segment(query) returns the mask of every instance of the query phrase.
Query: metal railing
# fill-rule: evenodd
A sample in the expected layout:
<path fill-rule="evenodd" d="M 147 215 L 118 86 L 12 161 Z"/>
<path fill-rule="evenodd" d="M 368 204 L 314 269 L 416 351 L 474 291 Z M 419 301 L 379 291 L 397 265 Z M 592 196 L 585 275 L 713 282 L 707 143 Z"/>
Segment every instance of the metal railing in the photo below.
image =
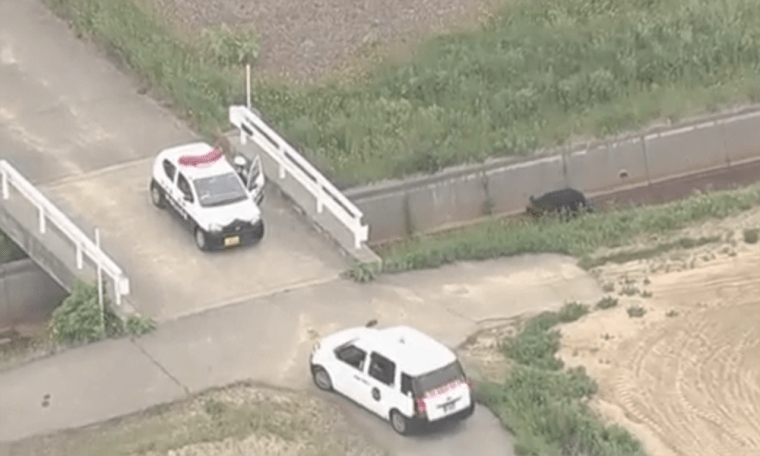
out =
<path fill-rule="evenodd" d="M 94 242 L 36 188 L 5 160 L 0 160 L 0 168 L 2 191 L 2 200 L 10 199 L 9 185 L 11 185 L 33 205 L 38 209 L 38 229 L 41 234 L 45 234 L 47 221 L 51 222 L 76 246 L 76 263 L 79 270 L 83 269 L 83 255 L 87 256 L 95 263 L 97 268 L 109 276 L 113 280 L 116 305 L 121 305 L 122 296 L 129 294 L 130 290 L 129 281 L 120 268 L 103 252 L 98 243 Z"/>
<path fill-rule="evenodd" d="M 367 241 L 370 227 L 362 224 L 363 213 L 310 163 L 274 131 L 258 116 L 246 106 L 231 106 L 229 110 L 229 121 L 240 130 L 241 143 L 246 144 L 247 137 L 251 139 L 277 162 L 279 166 L 279 179 L 285 179 L 286 173 L 292 176 L 316 198 L 317 212 L 321 213 L 326 206 L 330 211 L 354 236 L 355 248 L 359 249 L 363 242 Z"/>

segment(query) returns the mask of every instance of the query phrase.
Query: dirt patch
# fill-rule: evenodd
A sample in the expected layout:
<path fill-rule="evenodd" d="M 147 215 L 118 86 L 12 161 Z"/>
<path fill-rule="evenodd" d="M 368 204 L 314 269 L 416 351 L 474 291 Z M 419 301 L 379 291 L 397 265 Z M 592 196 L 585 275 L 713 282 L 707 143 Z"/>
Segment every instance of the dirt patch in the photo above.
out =
<path fill-rule="evenodd" d="M 725 241 L 691 250 L 672 252 L 659 257 L 620 265 L 606 265 L 594 271 L 605 288 L 620 301 L 616 307 L 595 312 L 577 322 L 562 327 L 563 345 L 560 355 L 568 366 L 585 366 L 590 375 L 599 381 L 600 393 L 591 404 L 605 417 L 622 425 L 643 441 L 649 453 L 664 456 L 710 456 L 717 455 L 750 456 L 760 454 L 760 245 L 744 243 L 742 234 L 745 229 L 760 227 L 760 211 L 754 210 L 732 219 L 712 222 L 683 231 L 678 236 L 700 237 L 720 235 Z M 628 310 L 633 307 L 644 309 L 643 317 L 631 317 Z"/>
<path fill-rule="evenodd" d="M 292 455 L 329 456 L 343 454 L 374 456 L 387 455 L 386 451 L 355 431 L 335 406 L 306 393 L 247 384 L 240 384 L 220 389 L 212 390 L 184 401 L 155 407 L 140 413 L 75 430 L 64 431 L 46 436 L 31 437 L 12 445 L 10 455 L 65 456 L 138 456 L 243 456 L 258 455 L 279 456 Z"/>
<path fill-rule="evenodd" d="M 312 82 L 330 70 L 337 69 L 350 57 L 366 60 L 375 57 L 374 52 L 365 52 L 389 43 L 404 46 L 418 41 L 422 36 L 441 33 L 454 27 L 458 28 L 488 16 L 499 0 L 426 0 L 411 2 L 400 0 L 318 0 L 304 2 L 296 0 L 262 0 L 254 2 L 239 0 L 152 0 L 170 18 L 186 30 L 221 24 L 233 26 L 253 25 L 260 36 L 260 51 L 255 71 L 269 76 L 284 75 L 301 82 Z"/>

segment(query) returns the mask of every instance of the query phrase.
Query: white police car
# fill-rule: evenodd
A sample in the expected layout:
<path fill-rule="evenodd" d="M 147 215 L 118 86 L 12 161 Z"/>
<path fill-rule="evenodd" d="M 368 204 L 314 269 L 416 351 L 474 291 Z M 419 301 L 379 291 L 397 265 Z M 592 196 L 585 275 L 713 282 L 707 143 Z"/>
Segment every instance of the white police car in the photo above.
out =
<path fill-rule="evenodd" d="M 196 244 L 200 250 L 218 249 L 259 241 L 264 235 L 264 225 L 259 205 L 262 200 L 265 180 L 259 156 L 250 160 L 238 154 L 234 159 L 234 167 L 220 150 L 199 142 L 166 149 L 159 153 L 153 165 L 150 192 L 152 203 L 159 208 L 170 207 L 194 234 Z"/>
<path fill-rule="evenodd" d="M 475 405 L 473 394 L 464 372 L 454 353 L 442 344 L 415 329 L 405 326 L 397 326 L 384 329 L 371 328 L 371 323 L 366 327 L 350 328 L 326 337 L 314 346 L 310 359 L 311 372 L 316 386 L 325 391 L 337 391 L 390 422 L 396 432 L 403 435 L 421 428 L 424 424 L 446 420 L 462 420 L 472 415 Z"/>

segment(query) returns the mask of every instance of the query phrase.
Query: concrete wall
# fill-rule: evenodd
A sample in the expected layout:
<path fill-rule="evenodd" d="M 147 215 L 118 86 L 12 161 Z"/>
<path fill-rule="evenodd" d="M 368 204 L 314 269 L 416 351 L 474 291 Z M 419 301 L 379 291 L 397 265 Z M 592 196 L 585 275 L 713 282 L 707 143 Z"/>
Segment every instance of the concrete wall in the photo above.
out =
<path fill-rule="evenodd" d="M 29 324 L 43 322 L 49 319 L 53 311 L 68 295 L 67 291 L 64 289 L 31 259 L 26 259 L 0 265 L 0 330 L 14 327 L 20 324 Z"/>
<path fill-rule="evenodd" d="M 363 211 L 370 226 L 370 242 L 381 242 L 403 238 L 411 234 L 429 232 L 469 222 L 490 215 L 508 215 L 523 212 L 530 196 L 569 186 L 594 196 L 652 184 L 656 182 L 715 169 L 729 167 L 760 159 L 760 105 L 754 105 L 733 112 L 690 119 L 672 126 L 655 127 L 643 132 L 542 153 L 530 158 L 510 158 L 493 160 L 480 165 L 452 168 L 433 175 L 351 189 L 344 192 Z"/>

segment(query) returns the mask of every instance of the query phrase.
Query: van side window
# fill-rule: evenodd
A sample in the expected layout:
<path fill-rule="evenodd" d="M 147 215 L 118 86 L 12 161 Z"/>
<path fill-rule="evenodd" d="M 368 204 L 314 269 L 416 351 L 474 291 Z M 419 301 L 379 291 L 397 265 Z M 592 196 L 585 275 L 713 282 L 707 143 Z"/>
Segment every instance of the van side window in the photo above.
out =
<path fill-rule="evenodd" d="M 372 353 L 370 358 L 371 362 L 370 361 L 369 375 L 379 381 L 390 386 L 394 384 L 396 364 L 384 357 L 376 353 Z"/>
<path fill-rule="evenodd" d="M 405 395 L 406 395 L 410 392 L 412 392 L 412 378 L 408 375 L 402 372 L 401 375 L 401 393 Z"/>
<path fill-rule="evenodd" d="M 336 351 L 336 357 L 343 362 L 363 372 L 364 365 L 366 358 L 366 352 L 353 345 L 348 345 L 347 347 L 340 348 Z"/>
<path fill-rule="evenodd" d="M 176 167 L 168 160 L 164 160 L 163 164 L 163 168 L 167 177 L 169 178 L 170 182 L 174 182 L 175 173 L 176 171 Z"/>
<path fill-rule="evenodd" d="M 190 203 L 193 200 L 192 195 L 192 191 L 189 183 L 186 179 L 183 174 L 180 173 L 177 182 L 177 186 L 181 192 L 185 195 L 190 197 Z"/>

